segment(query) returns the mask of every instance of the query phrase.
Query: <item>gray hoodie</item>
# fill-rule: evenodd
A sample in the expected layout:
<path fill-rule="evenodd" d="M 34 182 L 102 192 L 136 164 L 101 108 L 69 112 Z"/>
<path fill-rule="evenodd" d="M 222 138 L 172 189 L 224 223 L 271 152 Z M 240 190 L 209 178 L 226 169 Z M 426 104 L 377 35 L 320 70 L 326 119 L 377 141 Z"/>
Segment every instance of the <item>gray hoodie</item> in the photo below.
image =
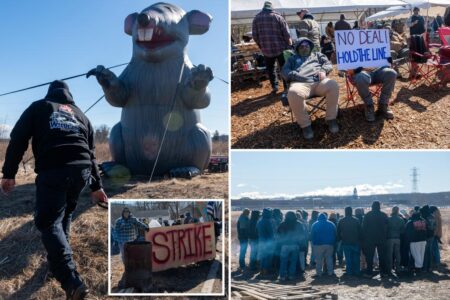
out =
<path fill-rule="evenodd" d="M 331 63 L 324 54 L 317 52 L 312 54 L 312 50 L 314 46 L 313 42 L 307 38 L 300 38 L 296 43 L 294 47 L 296 53 L 290 57 L 283 66 L 281 74 L 286 81 L 293 82 L 302 82 L 309 83 L 320 82 L 318 72 L 322 71 L 329 75 L 333 68 Z M 311 52 L 308 57 L 301 57 L 298 53 L 298 48 L 301 43 L 306 40 L 310 43 Z"/>

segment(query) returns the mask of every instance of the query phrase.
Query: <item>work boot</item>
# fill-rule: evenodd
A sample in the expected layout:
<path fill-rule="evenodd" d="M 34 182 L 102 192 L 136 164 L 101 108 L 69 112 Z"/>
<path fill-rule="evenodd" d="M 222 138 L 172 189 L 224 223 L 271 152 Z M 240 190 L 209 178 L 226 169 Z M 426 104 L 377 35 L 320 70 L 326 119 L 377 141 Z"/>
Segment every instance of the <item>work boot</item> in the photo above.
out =
<path fill-rule="evenodd" d="M 84 285 L 86 284 L 82 283 L 80 285 L 73 290 L 69 291 L 66 292 L 66 299 L 69 300 L 81 300 L 85 299 L 85 298 L 89 292 L 89 289 Z"/>
<path fill-rule="evenodd" d="M 303 128 L 302 129 L 303 137 L 307 140 L 311 140 L 314 136 L 313 131 L 311 125 Z"/>
<path fill-rule="evenodd" d="M 326 123 L 327 121 L 329 131 L 333 134 L 338 133 L 339 131 L 339 129 L 336 119 L 332 119 L 334 120 L 327 120 Z"/>
<path fill-rule="evenodd" d="M 272 94 L 274 94 L 275 95 L 278 91 L 278 85 L 273 85 L 272 88 Z"/>
<path fill-rule="evenodd" d="M 377 113 L 378 114 L 382 115 L 384 118 L 389 119 L 394 119 L 394 115 L 388 104 L 379 104 L 378 108 Z"/>
<path fill-rule="evenodd" d="M 289 105 L 288 99 L 286 93 L 282 93 L 281 98 L 282 105 L 285 107 L 288 107 Z"/>
<path fill-rule="evenodd" d="M 373 104 L 369 105 L 366 105 L 365 108 L 365 117 L 368 122 L 373 122 L 375 121 L 375 117 L 374 108 Z"/>

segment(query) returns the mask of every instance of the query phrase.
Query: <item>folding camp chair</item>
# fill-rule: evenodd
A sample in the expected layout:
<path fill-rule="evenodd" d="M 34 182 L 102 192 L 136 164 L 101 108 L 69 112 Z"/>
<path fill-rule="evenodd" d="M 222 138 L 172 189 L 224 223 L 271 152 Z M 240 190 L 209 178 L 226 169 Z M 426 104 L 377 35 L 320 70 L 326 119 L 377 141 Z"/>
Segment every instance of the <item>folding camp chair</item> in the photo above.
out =
<path fill-rule="evenodd" d="M 427 42 L 423 35 L 412 35 L 410 42 L 410 58 L 409 62 L 410 66 L 410 82 L 408 88 L 414 88 L 424 84 L 428 86 L 433 86 L 436 82 L 436 75 L 439 69 L 439 59 L 437 55 L 431 52 L 430 47 L 436 47 L 441 45 L 431 44 L 427 44 Z"/>
<path fill-rule="evenodd" d="M 440 38 L 441 42 L 443 46 L 449 46 L 450 44 L 450 27 L 442 27 L 438 29 L 438 34 Z"/>
<path fill-rule="evenodd" d="M 310 116 L 314 115 L 317 111 L 322 111 L 326 112 L 326 97 L 324 96 L 313 96 L 313 97 L 306 99 L 306 106 L 310 108 L 308 112 Z M 288 105 L 287 108 L 283 113 L 283 115 L 288 115 L 286 114 L 290 113 L 292 123 L 295 123 L 294 116 L 292 110 Z"/>
<path fill-rule="evenodd" d="M 356 98 L 357 100 L 358 93 L 355 82 L 354 83 L 353 72 L 351 71 L 346 71 L 344 77 L 345 75 L 346 83 L 346 87 L 347 95 L 345 107 L 347 108 L 351 102 L 354 106 L 358 105 L 356 103 Z M 381 83 L 377 84 L 372 84 L 369 86 L 369 90 L 373 98 L 374 97 L 379 98 L 381 93 L 382 85 Z"/>

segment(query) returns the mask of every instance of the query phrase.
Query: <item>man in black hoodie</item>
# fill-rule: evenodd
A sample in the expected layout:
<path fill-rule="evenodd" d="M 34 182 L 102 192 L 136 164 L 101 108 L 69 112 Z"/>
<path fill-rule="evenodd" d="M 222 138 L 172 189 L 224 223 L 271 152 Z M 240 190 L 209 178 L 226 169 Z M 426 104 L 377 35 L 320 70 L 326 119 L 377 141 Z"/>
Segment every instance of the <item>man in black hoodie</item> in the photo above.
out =
<path fill-rule="evenodd" d="M 94 203 L 107 202 L 107 197 L 102 188 L 101 181 L 94 154 L 94 131 L 89 121 L 73 101 L 72 96 L 66 83 L 62 81 L 55 81 L 50 84 L 47 95 L 44 99 L 32 103 L 21 116 L 12 131 L 2 171 L 4 175 L 0 185 L 5 194 L 9 194 L 15 186 L 15 177 L 20 163 L 31 139 L 33 154 L 35 158 L 36 186 L 36 202 L 34 218 L 35 224 L 41 234 L 42 241 L 47 251 L 47 258 L 50 270 L 65 291 L 68 299 L 83 299 L 89 291 L 77 271 L 72 255 L 72 250 L 69 244 L 70 225 L 73 212 L 76 208 L 78 197 L 85 186 L 89 184 L 92 191 L 92 199 Z"/>
<path fill-rule="evenodd" d="M 373 261 L 375 249 L 377 249 L 379 260 L 380 271 L 381 275 L 387 275 L 386 260 L 386 247 L 388 223 L 388 217 L 383 211 L 381 213 L 380 202 L 374 201 L 372 205 L 372 210 L 366 214 L 363 220 L 362 227 L 367 268 L 367 276 L 372 277 L 373 267 Z"/>

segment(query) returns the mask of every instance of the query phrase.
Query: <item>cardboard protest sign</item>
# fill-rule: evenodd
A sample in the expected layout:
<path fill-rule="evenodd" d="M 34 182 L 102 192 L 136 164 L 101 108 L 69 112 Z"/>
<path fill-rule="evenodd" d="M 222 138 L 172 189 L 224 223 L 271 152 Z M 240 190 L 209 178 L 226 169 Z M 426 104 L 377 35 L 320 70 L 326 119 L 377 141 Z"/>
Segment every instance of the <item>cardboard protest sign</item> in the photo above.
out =
<path fill-rule="evenodd" d="M 190 224 L 156 228 L 151 228 L 146 235 L 146 240 L 152 242 L 152 271 L 156 272 L 185 265 L 196 262 L 215 258 L 216 254 L 215 235 L 213 222 Z"/>
<path fill-rule="evenodd" d="M 389 64 L 387 60 L 390 56 L 390 39 L 389 30 L 385 29 L 363 29 L 361 30 L 349 30 L 335 31 L 336 55 L 338 70 L 346 70 L 355 69 L 359 67 L 369 68 L 376 67 L 388 66 Z"/>

